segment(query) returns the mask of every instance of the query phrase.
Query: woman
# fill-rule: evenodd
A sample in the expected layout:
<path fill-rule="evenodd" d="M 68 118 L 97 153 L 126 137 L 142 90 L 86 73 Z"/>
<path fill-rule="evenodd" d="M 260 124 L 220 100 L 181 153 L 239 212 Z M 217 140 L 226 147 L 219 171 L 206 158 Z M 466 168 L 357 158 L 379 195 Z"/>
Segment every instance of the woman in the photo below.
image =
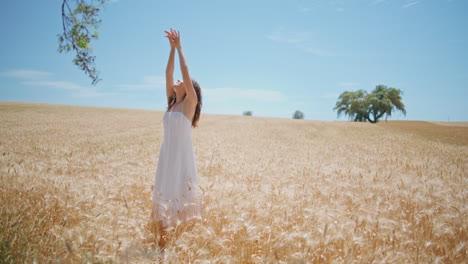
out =
<path fill-rule="evenodd" d="M 198 83 L 191 79 L 187 65 L 180 42 L 180 33 L 172 29 L 165 32 L 171 47 L 166 73 L 166 89 L 168 106 L 163 118 L 164 136 L 160 151 L 153 194 L 153 218 L 163 228 L 174 226 L 187 220 L 200 217 L 201 200 L 198 194 L 198 182 L 197 171 L 191 136 L 191 127 L 196 127 L 200 114 L 202 103 L 201 91 Z M 174 83 L 173 79 L 174 65 L 174 58 L 176 49 L 178 53 L 181 71 L 183 79 Z"/>

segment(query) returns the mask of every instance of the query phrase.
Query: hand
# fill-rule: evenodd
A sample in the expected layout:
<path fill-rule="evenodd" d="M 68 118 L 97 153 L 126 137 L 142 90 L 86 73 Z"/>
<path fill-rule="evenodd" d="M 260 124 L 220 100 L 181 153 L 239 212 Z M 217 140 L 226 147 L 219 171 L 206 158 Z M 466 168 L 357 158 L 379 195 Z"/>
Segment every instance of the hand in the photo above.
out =
<path fill-rule="evenodd" d="M 167 35 L 165 36 L 168 37 L 171 42 L 171 47 L 175 47 L 179 49 L 181 48 L 180 39 L 180 32 L 175 30 L 171 28 L 170 31 L 171 32 L 165 31 Z M 175 46 L 172 46 L 173 45 Z"/>
<path fill-rule="evenodd" d="M 176 46 L 176 45 L 173 39 L 172 38 L 172 34 L 173 30 L 171 27 L 170 32 L 166 31 L 163 31 L 168 35 L 164 36 L 167 37 L 169 40 L 171 48 L 175 48 Z"/>

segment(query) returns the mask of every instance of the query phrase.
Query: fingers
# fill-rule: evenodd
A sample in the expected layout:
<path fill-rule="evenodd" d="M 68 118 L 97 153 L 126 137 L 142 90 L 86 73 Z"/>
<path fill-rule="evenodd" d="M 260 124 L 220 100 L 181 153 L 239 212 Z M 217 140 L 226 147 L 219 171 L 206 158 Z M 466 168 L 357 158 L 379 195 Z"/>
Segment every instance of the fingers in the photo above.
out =
<path fill-rule="evenodd" d="M 180 38 L 180 32 L 179 31 L 175 31 L 174 29 L 172 36 L 173 40 L 179 40 Z"/>
<path fill-rule="evenodd" d="M 169 40 L 173 41 L 177 41 L 180 40 L 180 31 L 177 31 L 172 28 L 170 28 L 170 31 L 164 31 L 166 34 L 165 38 L 166 36 Z"/>
<path fill-rule="evenodd" d="M 176 34 L 175 30 L 171 28 L 170 31 L 164 31 L 166 34 L 165 38 L 166 37 L 167 37 L 171 39 L 175 39 L 173 38 L 177 35 Z"/>
<path fill-rule="evenodd" d="M 171 31 L 172 32 L 164 31 L 166 34 L 165 38 L 166 37 L 170 39 L 173 39 L 173 32 Z"/>

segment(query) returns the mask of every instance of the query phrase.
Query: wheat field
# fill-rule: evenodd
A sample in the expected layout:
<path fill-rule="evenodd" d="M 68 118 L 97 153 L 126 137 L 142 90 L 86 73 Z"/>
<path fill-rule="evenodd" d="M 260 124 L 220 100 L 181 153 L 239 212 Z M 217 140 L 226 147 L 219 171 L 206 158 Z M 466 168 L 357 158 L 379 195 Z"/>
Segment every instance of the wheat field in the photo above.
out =
<path fill-rule="evenodd" d="M 440 123 L 397 121 L 381 122 L 376 125 L 365 123 L 316 121 L 235 116 L 202 115 L 199 127 L 193 130 L 193 139 L 203 200 L 203 220 L 185 224 L 168 231 L 168 239 L 162 245 L 150 219 L 152 202 L 151 196 L 162 133 L 162 112 L 151 111 L 8 102 L 0 102 L 0 263 L 420 263 L 467 263 L 468 161 L 468 126 L 464 123 Z"/>

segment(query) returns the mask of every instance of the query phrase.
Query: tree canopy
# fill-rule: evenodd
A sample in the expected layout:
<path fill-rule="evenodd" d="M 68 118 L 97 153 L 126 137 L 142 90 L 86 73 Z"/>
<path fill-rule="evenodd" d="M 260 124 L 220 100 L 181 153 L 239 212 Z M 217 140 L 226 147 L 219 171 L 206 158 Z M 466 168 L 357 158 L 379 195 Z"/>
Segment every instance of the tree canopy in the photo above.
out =
<path fill-rule="evenodd" d="M 298 110 L 296 110 L 293 115 L 293 119 L 304 119 L 304 113 Z"/>
<path fill-rule="evenodd" d="M 58 51 L 61 53 L 73 51 L 77 53 L 73 61 L 73 63 L 86 73 L 92 80 L 92 84 L 95 85 L 99 80 L 99 73 L 95 66 L 95 56 L 92 55 L 93 49 L 90 44 L 92 40 L 98 39 L 98 32 L 97 30 L 102 20 L 98 19 L 100 8 L 109 0 L 63 0 L 61 9 L 62 13 L 62 18 L 63 32 L 58 35 L 59 45 Z"/>
<path fill-rule="evenodd" d="M 402 96 L 403 92 L 399 89 L 394 88 L 383 85 L 377 85 L 375 89 L 370 93 L 364 90 L 353 91 L 345 91 L 340 95 L 334 108 L 337 112 L 338 116 L 342 114 L 347 115 L 351 120 L 361 122 L 366 120 L 372 123 L 377 123 L 384 115 L 387 119 L 395 109 L 406 115 L 406 111 L 405 106 L 402 101 Z"/>

